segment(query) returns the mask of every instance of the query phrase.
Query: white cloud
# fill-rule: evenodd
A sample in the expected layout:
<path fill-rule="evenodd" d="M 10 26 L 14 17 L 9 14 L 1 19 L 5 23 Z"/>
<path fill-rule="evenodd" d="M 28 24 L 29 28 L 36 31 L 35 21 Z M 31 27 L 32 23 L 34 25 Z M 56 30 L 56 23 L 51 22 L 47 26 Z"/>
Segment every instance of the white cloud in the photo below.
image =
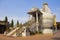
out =
<path fill-rule="evenodd" d="M 18 19 L 19 23 L 23 23 L 27 22 L 29 17 L 20 17 L 14 16 L 10 17 L 12 16 L 6 16 L 8 17 L 8 21 L 11 23 L 12 18 L 14 21 L 14 23 L 15 25 Z M 5 18 L 6 17 L 0 17 L 0 21 L 3 21 Z"/>
<path fill-rule="evenodd" d="M 0 17 L 0 21 L 3 21 L 5 18 L 4 17 Z"/>
<path fill-rule="evenodd" d="M 17 20 L 21 23 L 25 23 L 28 19 L 28 17 L 19 17 L 13 16 L 15 17 L 8 17 L 8 20 L 10 23 L 13 18 L 15 25 L 17 21 Z"/>

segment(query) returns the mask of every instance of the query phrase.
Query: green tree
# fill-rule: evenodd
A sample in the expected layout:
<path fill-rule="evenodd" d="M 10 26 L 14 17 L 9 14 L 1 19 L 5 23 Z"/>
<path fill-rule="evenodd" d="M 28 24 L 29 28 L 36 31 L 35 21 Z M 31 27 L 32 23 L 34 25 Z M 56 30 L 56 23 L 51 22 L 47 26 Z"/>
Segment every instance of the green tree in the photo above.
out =
<path fill-rule="evenodd" d="M 17 27 L 19 27 L 19 21 L 17 19 Z"/>
<path fill-rule="evenodd" d="M 5 16 L 5 20 L 3 21 L 8 22 L 8 20 L 7 16 Z"/>
<path fill-rule="evenodd" d="M 14 23 L 13 18 L 11 22 L 11 27 L 14 27 Z"/>

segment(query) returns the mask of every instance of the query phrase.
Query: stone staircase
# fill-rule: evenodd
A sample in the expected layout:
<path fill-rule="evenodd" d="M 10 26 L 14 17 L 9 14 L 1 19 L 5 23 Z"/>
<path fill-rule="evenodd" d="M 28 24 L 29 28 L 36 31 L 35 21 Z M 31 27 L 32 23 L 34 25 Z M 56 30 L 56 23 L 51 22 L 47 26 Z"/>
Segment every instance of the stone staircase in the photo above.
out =
<path fill-rule="evenodd" d="M 22 36 L 23 34 L 21 33 L 24 33 L 25 29 L 26 28 L 28 27 L 23 28 L 25 27 L 19 28 L 21 27 L 16 27 L 16 28 L 12 30 L 8 33 L 7 32 L 6 36 L 14 36 L 12 37 Z M 29 28 L 31 29 L 29 30 L 35 32 L 36 29 L 35 25 L 36 27 L 36 23 L 32 23 Z"/>
<path fill-rule="evenodd" d="M 16 31 L 18 31 L 19 27 L 16 28 L 7 34 L 5 35 L 8 36 L 16 36 Z"/>
<path fill-rule="evenodd" d="M 23 33 L 25 29 L 17 27 L 11 31 L 5 35 L 8 36 L 12 36 L 13 37 L 22 36 L 22 31 Z"/>

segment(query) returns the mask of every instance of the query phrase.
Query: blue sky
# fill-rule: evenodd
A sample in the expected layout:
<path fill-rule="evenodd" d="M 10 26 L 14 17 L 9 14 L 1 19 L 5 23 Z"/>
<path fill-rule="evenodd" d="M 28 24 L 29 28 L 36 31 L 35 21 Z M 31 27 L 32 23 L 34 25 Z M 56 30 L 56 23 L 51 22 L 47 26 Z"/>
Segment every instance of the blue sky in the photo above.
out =
<path fill-rule="evenodd" d="M 7 16 L 8 17 L 8 21 L 11 22 L 12 18 L 16 24 L 16 21 L 19 20 L 20 24 L 22 22 L 23 23 L 27 21 L 29 17 L 30 16 L 26 13 L 33 7 L 41 8 L 43 3 L 43 2 L 47 2 L 49 7 L 53 13 L 54 14 L 56 15 L 56 20 L 59 21 L 60 21 L 60 0 L 0 0 L 0 20 L 4 20 L 4 17 Z"/>

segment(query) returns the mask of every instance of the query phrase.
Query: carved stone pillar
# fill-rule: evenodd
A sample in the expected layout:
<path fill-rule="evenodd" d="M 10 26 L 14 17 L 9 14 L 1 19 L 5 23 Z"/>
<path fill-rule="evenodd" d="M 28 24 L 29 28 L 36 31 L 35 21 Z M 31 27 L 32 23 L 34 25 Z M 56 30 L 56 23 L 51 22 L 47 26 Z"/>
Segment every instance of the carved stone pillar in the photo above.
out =
<path fill-rule="evenodd" d="M 38 12 L 36 10 L 36 30 L 38 33 Z"/>

